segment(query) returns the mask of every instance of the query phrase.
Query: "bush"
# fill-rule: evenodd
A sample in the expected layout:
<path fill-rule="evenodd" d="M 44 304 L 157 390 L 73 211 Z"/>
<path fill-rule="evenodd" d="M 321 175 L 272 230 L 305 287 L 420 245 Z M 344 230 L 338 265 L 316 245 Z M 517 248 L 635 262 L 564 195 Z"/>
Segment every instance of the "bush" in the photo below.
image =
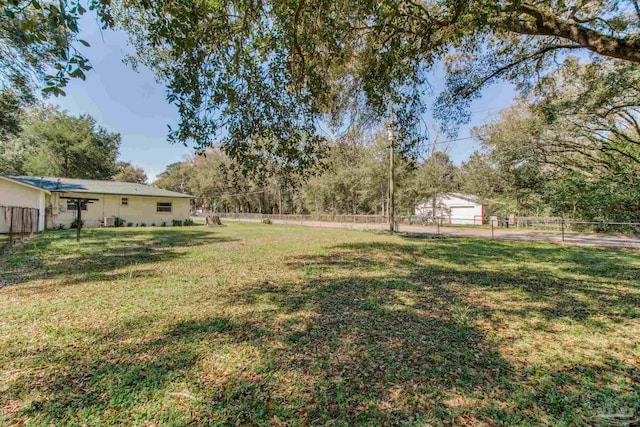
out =
<path fill-rule="evenodd" d="M 184 221 L 184 226 L 193 226 L 195 224 L 193 220 L 189 219 L 188 219 Z"/>
<path fill-rule="evenodd" d="M 59 224 L 57 229 L 60 230 L 64 230 L 65 228 L 64 224 Z"/>
<path fill-rule="evenodd" d="M 263 218 L 262 221 L 263 224 L 272 224 L 272 221 L 268 218 Z"/>
<path fill-rule="evenodd" d="M 155 223 L 151 223 L 151 226 L 154 227 L 156 226 Z"/>
<path fill-rule="evenodd" d="M 134 224 L 132 222 L 128 222 L 127 225 L 127 227 L 132 227 Z"/>
<path fill-rule="evenodd" d="M 166 221 L 162 221 L 161 225 L 162 227 L 166 227 L 167 226 L 167 222 Z"/>
<path fill-rule="evenodd" d="M 140 227 L 146 227 L 146 223 L 142 222 L 141 224 L 140 222 Z"/>
<path fill-rule="evenodd" d="M 77 228 L 78 224 L 78 222 L 77 218 L 75 219 L 74 219 L 70 225 L 70 229 L 72 229 Z M 84 225 L 84 221 L 81 220 L 80 222 L 80 226 L 83 227 Z"/>
<path fill-rule="evenodd" d="M 179 220 L 172 220 L 172 224 L 175 228 L 177 226 L 181 226 L 183 225 L 183 221 Z"/>
<path fill-rule="evenodd" d="M 117 217 L 115 217 L 114 220 L 114 226 L 116 227 L 120 227 L 124 226 L 126 222 L 124 219 Z"/>

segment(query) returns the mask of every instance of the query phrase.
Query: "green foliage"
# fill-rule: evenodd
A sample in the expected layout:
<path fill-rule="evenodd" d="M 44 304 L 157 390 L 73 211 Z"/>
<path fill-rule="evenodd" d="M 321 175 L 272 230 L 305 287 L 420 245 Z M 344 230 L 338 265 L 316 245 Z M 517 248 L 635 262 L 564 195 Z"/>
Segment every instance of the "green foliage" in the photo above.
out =
<path fill-rule="evenodd" d="M 113 21 L 110 15 L 110 2 L 103 0 L 89 0 L 85 1 L 73 0 L 54 2 L 39 0 L 0 0 L 0 87 L 13 89 L 25 99 L 33 98 L 36 89 L 44 85 L 42 92 L 45 96 L 51 94 L 57 96 L 66 94 L 63 89 L 72 78 L 85 79 L 88 71 L 92 69 L 88 60 L 79 49 L 90 46 L 87 42 L 78 38 L 80 17 L 90 10 L 95 11 L 103 30 L 113 25 Z"/>
<path fill-rule="evenodd" d="M 140 227 L 146 227 L 146 223 L 142 222 L 138 225 L 140 225 Z"/>
<path fill-rule="evenodd" d="M 194 221 L 191 219 L 186 219 L 188 220 L 184 220 L 184 226 L 191 226 L 195 225 Z"/>
<path fill-rule="evenodd" d="M 72 117 L 56 107 L 39 104 L 25 111 L 21 124 L 22 130 L 17 136 L 10 137 L 0 150 L 5 153 L 8 160 L 7 165 L 0 164 L 5 171 L 37 176 L 57 176 L 75 178 L 108 179 L 114 174 L 120 139 L 119 134 L 109 132 L 97 125 L 95 120 L 89 116 Z"/>
<path fill-rule="evenodd" d="M 132 222 L 128 222 L 127 225 L 127 227 L 132 227 L 134 224 Z"/>
<path fill-rule="evenodd" d="M 187 162 L 177 162 L 167 166 L 165 171 L 160 174 L 153 185 L 160 188 L 178 192 L 189 192 L 190 186 L 191 170 Z"/>
<path fill-rule="evenodd" d="M 192 141 L 201 149 L 218 141 L 229 156 L 248 169 L 277 161 L 286 171 L 304 169 L 313 164 L 324 146 L 324 135 L 317 122 L 328 123 L 337 134 L 347 129 L 376 127 L 394 108 L 400 145 L 409 150 L 420 140 L 420 116 L 425 112 L 426 76 L 433 66 L 444 61 L 448 72 L 446 88 L 435 105 L 438 117 L 455 127 L 468 118 L 468 106 L 483 88 L 499 79 L 506 79 L 530 90 L 535 79 L 557 66 L 556 57 L 577 49 L 632 63 L 640 63 L 640 50 L 635 39 L 640 20 L 633 0 L 600 0 L 579 7 L 570 2 L 545 2 L 444 0 L 431 2 L 408 2 L 396 0 L 385 2 L 308 2 L 277 0 L 266 3 L 237 1 L 189 3 L 169 2 L 149 4 L 142 0 L 126 0 L 118 23 L 128 31 L 138 55 L 132 61 L 150 66 L 168 87 L 168 99 L 177 105 L 181 117 L 178 127 L 170 132 L 171 139 L 183 142 Z"/>
<path fill-rule="evenodd" d="M 474 160 L 476 178 L 471 181 L 484 183 L 483 195 L 498 200 L 511 199 L 516 212 L 527 214 L 545 214 L 584 219 L 636 219 L 640 201 L 640 129 L 637 119 L 640 108 L 640 93 L 636 89 L 640 73 L 640 67 L 635 65 L 610 65 L 602 63 L 582 64 L 574 58 L 568 58 L 557 72 L 552 74 L 541 84 L 538 96 L 523 98 L 515 105 L 501 112 L 500 119 L 484 125 L 475 131 L 487 151 L 484 156 L 485 164 L 478 158 Z"/>
<path fill-rule="evenodd" d="M 176 219 L 172 220 L 172 226 L 176 227 L 181 226 L 183 226 L 183 221 L 181 220 L 174 220 Z"/>
<path fill-rule="evenodd" d="M 456 186 L 455 178 L 456 174 L 456 168 L 446 153 L 435 151 L 423 162 L 418 167 L 414 175 L 414 180 L 413 184 L 416 197 L 415 202 L 425 201 L 427 198 L 431 198 L 433 205 L 432 212 L 435 212 L 435 208 L 438 198 L 442 193 L 454 191 Z"/>
<path fill-rule="evenodd" d="M 270 218 L 263 218 L 261 221 L 262 224 L 266 224 L 268 225 L 272 224 L 272 222 Z"/>
<path fill-rule="evenodd" d="M 136 167 L 132 165 L 128 162 L 118 161 L 115 166 L 116 170 L 114 174 L 112 180 L 120 182 L 127 182 L 143 184 L 147 184 L 148 178 L 143 169 Z"/>
<path fill-rule="evenodd" d="M 74 229 L 78 227 L 78 219 L 76 218 L 74 218 L 69 227 L 70 229 Z M 80 226 L 82 227 L 84 226 L 84 222 L 82 219 L 80 222 Z"/>
<path fill-rule="evenodd" d="M 117 227 L 121 227 L 125 225 L 126 223 L 126 221 L 122 218 L 119 217 L 115 217 L 114 220 L 114 226 Z"/>
<path fill-rule="evenodd" d="M 22 105 L 21 101 L 15 91 L 5 89 L 0 92 L 0 142 L 4 143 L 11 136 L 15 136 L 20 133 L 21 128 L 20 121 L 21 121 Z"/>
<path fill-rule="evenodd" d="M 161 227 L 165 227 L 167 226 L 167 222 L 166 221 L 162 221 L 161 223 Z"/>

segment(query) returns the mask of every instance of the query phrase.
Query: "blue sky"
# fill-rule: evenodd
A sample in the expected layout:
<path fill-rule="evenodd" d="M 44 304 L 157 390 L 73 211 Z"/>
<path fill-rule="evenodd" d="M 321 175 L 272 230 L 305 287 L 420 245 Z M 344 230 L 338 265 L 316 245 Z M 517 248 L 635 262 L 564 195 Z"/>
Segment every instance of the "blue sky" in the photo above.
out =
<path fill-rule="evenodd" d="M 85 48 L 85 54 L 89 57 L 94 70 L 88 73 L 87 81 L 72 80 L 66 89 L 67 96 L 48 100 L 75 115 L 88 114 L 94 117 L 100 125 L 111 131 L 120 133 L 122 137 L 120 158 L 144 169 L 151 181 L 171 163 L 182 160 L 192 153 L 192 149 L 184 146 L 167 142 L 167 125 L 176 125 L 178 118 L 177 109 L 167 102 L 165 87 L 157 83 L 151 70 L 142 68 L 137 72 L 122 62 L 123 57 L 132 50 L 126 44 L 126 37 L 122 32 L 102 31 L 89 14 L 83 17 L 81 37 L 91 44 L 91 48 Z M 471 110 L 475 112 L 470 124 L 460 128 L 460 137 L 468 136 L 472 126 L 480 124 L 496 113 L 497 109 L 510 104 L 516 93 L 509 84 L 498 84 L 486 90 L 484 96 L 473 103 Z M 453 161 L 457 163 L 465 160 L 473 151 L 477 144 L 470 139 L 450 144 L 449 153 Z M 442 86 L 442 75 L 435 74 L 432 84 L 435 90 Z"/>

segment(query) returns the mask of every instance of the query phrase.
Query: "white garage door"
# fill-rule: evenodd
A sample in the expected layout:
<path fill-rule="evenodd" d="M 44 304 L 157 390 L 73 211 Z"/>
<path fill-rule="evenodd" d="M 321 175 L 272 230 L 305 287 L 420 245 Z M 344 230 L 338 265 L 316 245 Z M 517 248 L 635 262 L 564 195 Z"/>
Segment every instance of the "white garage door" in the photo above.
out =
<path fill-rule="evenodd" d="M 474 218 L 475 208 L 472 206 L 464 206 L 460 207 L 451 207 L 451 224 L 459 224 L 474 225 Z"/>

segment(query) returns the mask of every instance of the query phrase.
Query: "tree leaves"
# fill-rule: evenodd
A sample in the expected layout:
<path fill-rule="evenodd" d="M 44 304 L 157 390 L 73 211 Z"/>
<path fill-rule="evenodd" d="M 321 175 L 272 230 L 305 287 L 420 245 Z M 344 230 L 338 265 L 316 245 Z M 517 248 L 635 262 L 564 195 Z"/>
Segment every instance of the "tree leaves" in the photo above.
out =
<path fill-rule="evenodd" d="M 64 88 L 71 78 L 85 79 L 87 71 L 91 69 L 88 59 L 76 49 L 78 45 L 89 47 L 89 43 L 77 37 L 79 31 L 78 20 L 87 10 L 82 0 L 62 0 L 55 2 L 36 0 L 0 0 L 0 10 L 4 11 L 0 19 L 0 82 L 3 86 L 20 92 L 29 97 L 39 88 L 44 95 L 65 96 Z M 110 3 L 106 0 L 87 0 L 88 8 L 96 11 L 98 20 L 103 28 L 111 27 L 114 23 L 110 13 Z"/>

